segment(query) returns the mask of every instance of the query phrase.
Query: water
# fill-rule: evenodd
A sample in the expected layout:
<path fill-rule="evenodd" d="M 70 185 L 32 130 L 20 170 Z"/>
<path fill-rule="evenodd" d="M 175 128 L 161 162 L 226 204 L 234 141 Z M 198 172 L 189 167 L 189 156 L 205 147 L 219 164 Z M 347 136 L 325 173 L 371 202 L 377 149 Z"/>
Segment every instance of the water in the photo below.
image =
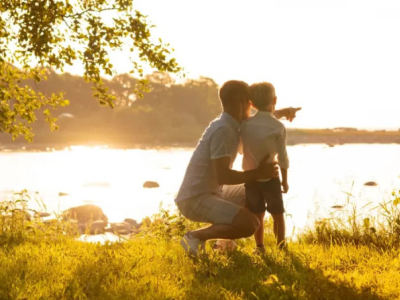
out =
<path fill-rule="evenodd" d="M 82 204 L 95 204 L 101 206 L 111 222 L 118 222 L 128 217 L 138 220 L 157 212 L 162 201 L 164 207 L 174 208 L 173 199 L 178 190 L 193 149 L 183 148 L 174 148 L 158 150 L 119 150 L 102 147 L 74 147 L 62 151 L 34 152 L 0 152 L 0 199 L 7 198 L 15 191 L 27 189 L 32 197 L 41 198 L 50 212 L 60 211 Z M 288 194 L 284 195 L 285 206 L 287 211 L 288 236 L 317 219 L 327 217 L 335 205 L 344 205 L 349 198 L 360 207 L 371 202 L 378 203 L 389 199 L 392 191 L 400 188 L 400 145 L 394 144 L 383 145 L 369 144 L 343 145 L 332 147 L 320 144 L 288 146 L 288 151 L 291 164 L 288 174 L 290 188 Z M 147 180 L 159 182 L 160 188 L 146 189 L 141 186 Z M 375 181 L 378 185 L 374 187 L 364 186 L 366 181 Z M 235 163 L 235 169 L 240 169 L 241 157 Z M 33 208 L 38 206 L 32 201 Z M 64 192 L 67 196 L 59 196 Z"/>

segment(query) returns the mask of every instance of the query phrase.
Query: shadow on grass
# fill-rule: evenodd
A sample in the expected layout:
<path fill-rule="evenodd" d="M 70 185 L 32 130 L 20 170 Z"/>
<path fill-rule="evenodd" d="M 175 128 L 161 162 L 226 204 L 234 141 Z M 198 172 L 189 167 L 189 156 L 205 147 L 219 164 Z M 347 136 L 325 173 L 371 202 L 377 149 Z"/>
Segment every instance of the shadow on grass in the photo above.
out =
<path fill-rule="evenodd" d="M 278 255 L 285 255 L 284 259 L 277 259 L 278 252 L 271 252 L 262 257 L 254 256 L 238 251 L 230 255 L 220 255 L 213 253 L 207 258 L 200 260 L 196 265 L 195 279 L 191 289 L 187 295 L 195 299 L 210 293 L 216 297 L 206 297 L 210 299 L 290 299 L 383 299 L 369 289 L 361 290 L 351 283 L 337 280 L 334 282 L 324 275 L 322 271 L 309 268 L 299 259 L 289 252 L 285 254 L 281 253 Z"/>

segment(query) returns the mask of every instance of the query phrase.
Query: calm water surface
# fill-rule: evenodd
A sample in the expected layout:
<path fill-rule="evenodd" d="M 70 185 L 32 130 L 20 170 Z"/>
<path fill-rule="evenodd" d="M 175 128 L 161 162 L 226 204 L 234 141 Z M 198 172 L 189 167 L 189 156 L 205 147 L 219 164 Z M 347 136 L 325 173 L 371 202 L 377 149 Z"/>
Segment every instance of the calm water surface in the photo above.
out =
<path fill-rule="evenodd" d="M 173 199 L 178 190 L 193 149 L 174 148 L 159 150 L 117 150 L 104 147 L 73 147 L 64 151 L 42 152 L 0 152 L 0 199 L 8 198 L 15 191 L 27 189 L 32 197 L 41 197 L 50 212 L 64 210 L 73 206 L 84 204 L 95 204 L 101 206 L 112 222 L 122 221 L 126 217 L 140 220 L 157 212 L 161 202 L 164 207 L 174 208 Z M 288 174 L 290 190 L 284 197 L 288 218 L 288 235 L 321 218 L 328 217 L 333 205 L 345 205 L 348 199 L 361 207 L 371 202 L 378 203 L 389 199 L 392 191 L 400 188 L 400 145 L 393 144 L 385 145 L 371 144 L 343 145 L 332 147 L 320 144 L 288 146 L 288 150 L 291 164 Z M 147 180 L 156 181 L 160 184 L 160 188 L 146 189 L 141 186 Z M 378 185 L 374 187 L 364 186 L 366 181 L 375 181 Z M 239 155 L 234 167 L 240 170 L 241 158 Z M 58 196 L 65 192 L 68 196 Z M 33 200 L 32 207 L 37 207 Z"/>

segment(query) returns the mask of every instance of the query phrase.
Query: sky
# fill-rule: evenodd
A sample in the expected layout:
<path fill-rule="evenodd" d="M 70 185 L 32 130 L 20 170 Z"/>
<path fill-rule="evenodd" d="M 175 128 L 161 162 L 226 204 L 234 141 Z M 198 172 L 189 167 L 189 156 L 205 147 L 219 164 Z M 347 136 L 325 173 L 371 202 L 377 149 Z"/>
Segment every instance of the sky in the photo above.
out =
<path fill-rule="evenodd" d="M 303 108 L 294 122 L 287 127 L 311 128 L 354 127 L 364 129 L 376 129 L 399 130 L 400 123 L 400 1 L 342 0 L 241 0 L 135 0 L 136 9 L 147 15 L 150 22 L 157 26 L 152 32 L 155 37 L 160 37 L 175 49 L 174 55 L 190 79 L 204 76 L 212 78 L 219 84 L 232 79 L 243 80 L 249 83 L 268 81 L 274 84 L 278 98 L 278 107 L 299 106 Z M 119 73 L 129 71 L 127 61 L 119 54 L 114 64 Z"/>

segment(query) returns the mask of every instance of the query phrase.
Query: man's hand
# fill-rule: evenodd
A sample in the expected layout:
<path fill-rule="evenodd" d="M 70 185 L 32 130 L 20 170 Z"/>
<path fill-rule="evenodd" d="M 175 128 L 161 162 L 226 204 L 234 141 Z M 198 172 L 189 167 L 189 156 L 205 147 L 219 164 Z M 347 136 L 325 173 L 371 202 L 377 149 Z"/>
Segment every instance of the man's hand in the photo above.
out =
<path fill-rule="evenodd" d="M 281 183 L 282 187 L 282 193 L 287 193 L 289 189 L 288 182 L 283 182 Z"/>
<path fill-rule="evenodd" d="M 278 175 L 276 163 L 267 163 L 268 157 L 266 157 L 257 169 L 250 170 L 246 171 L 237 171 L 231 169 L 231 157 L 220 157 L 222 158 L 212 159 L 212 163 L 214 174 L 216 180 L 219 185 L 232 185 L 244 183 L 249 182 L 263 178 L 268 178 L 277 177 Z"/>
<path fill-rule="evenodd" d="M 269 161 L 269 155 L 263 158 L 263 159 L 260 163 L 257 169 L 259 175 L 259 179 L 263 179 L 274 178 L 279 177 L 279 167 L 277 166 L 277 162 L 274 161 L 272 162 Z"/>

